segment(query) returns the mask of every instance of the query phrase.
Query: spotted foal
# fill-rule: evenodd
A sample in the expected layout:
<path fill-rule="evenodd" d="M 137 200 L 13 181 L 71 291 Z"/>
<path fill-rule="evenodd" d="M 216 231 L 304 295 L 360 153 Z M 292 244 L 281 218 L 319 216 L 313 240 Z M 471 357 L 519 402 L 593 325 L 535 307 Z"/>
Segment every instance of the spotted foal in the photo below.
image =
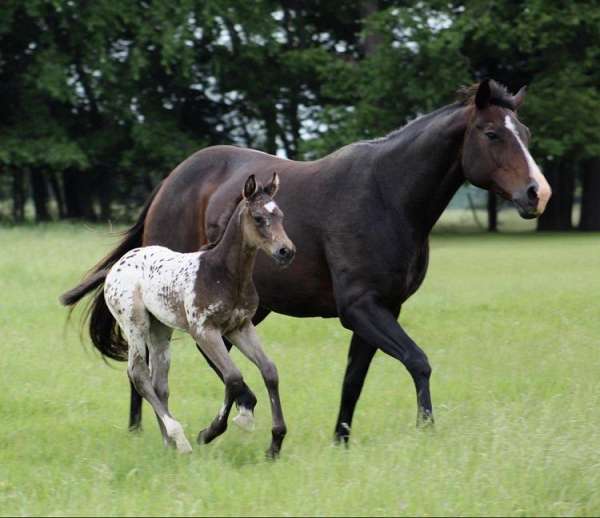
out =
<path fill-rule="evenodd" d="M 131 250 L 113 266 L 106 278 L 104 289 L 105 300 L 128 342 L 128 374 L 138 393 L 151 404 L 157 416 L 165 444 L 174 444 L 179 452 L 191 452 L 191 447 L 180 424 L 168 410 L 168 372 L 170 364 L 170 340 L 173 329 L 184 330 L 192 336 L 205 354 L 221 372 L 225 385 L 224 404 L 211 424 L 198 435 L 198 443 L 207 443 L 224 432 L 232 405 L 244 386 L 242 374 L 233 362 L 222 340 L 224 335 L 260 369 L 269 394 L 272 416 L 272 441 L 267 455 L 275 456 L 279 453 L 286 430 L 278 390 L 278 375 L 275 365 L 265 354 L 251 320 L 258 306 L 258 298 L 252 278 L 256 254 L 260 248 L 282 266 L 288 265 L 294 257 L 295 247 L 286 234 L 282 224 L 283 214 L 273 200 L 280 180 L 275 172 L 271 181 L 264 187 L 257 183 L 254 174 L 248 178 L 243 189 L 242 198 L 228 223 L 221 239 L 208 250 L 183 254 L 156 245 Z M 242 409 L 239 419 L 252 419 L 251 411 Z M 150 361 L 146 364 L 146 348 Z"/>

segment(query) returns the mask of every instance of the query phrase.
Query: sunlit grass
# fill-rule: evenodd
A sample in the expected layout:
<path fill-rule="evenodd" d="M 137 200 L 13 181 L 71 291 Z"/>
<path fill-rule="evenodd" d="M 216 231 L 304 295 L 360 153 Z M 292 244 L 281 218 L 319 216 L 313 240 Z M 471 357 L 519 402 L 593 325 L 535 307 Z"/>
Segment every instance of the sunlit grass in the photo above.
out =
<path fill-rule="evenodd" d="M 600 509 L 600 237 L 592 235 L 433 236 L 430 271 L 422 288 L 405 307 L 400 318 L 409 333 L 428 352 L 433 368 L 432 388 L 437 421 L 434 433 L 417 432 L 414 387 L 401 364 L 382 354 L 376 355 L 355 417 L 351 449 L 334 447 L 331 441 L 350 334 L 335 320 L 271 317 L 260 328 L 267 350 L 279 366 L 283 404 L 289 429 L 281 459 L 272 464 L 263 458 L 269 442 L 270 419 L 266 393 L 257 370 L 236 352 L 234 357 L 259 398 L 257 431 L 248 435 L 232 426 L 223 437 L 185 457 L 163 449 L 154 418 L 146 405 L 144 433 L 133 437 L 126 430 L 129 393 L 123 364 L 107 368 L 87 343 L 79 344 L 77 318 L 65 329 L 66 312 L 57 302 L 58 295 L 77 281 L 114 243 L 104 229 L 64 226 L 0 229 L 0 418 L 0 514 L 91 514 L 350 515 L 479 515 L 598 515 Z M 191 440 L 216 414 L 222 399 L 222 387 L 186 337 L 178 336 L 174 343 L 170 406 Z"/>

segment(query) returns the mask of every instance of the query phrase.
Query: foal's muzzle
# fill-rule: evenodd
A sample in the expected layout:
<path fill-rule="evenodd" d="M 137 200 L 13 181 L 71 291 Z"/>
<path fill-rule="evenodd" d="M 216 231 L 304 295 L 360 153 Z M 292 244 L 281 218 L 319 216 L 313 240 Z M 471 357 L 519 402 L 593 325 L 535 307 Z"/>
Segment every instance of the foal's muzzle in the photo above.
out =
<path fill-rule="evenodd" d="M 286 267 L 290 265 L 295 255 L 295 248 L 287 246 L 280 246 L 274 251 L 272 255 L 278 265 L 282 267 Z"/>

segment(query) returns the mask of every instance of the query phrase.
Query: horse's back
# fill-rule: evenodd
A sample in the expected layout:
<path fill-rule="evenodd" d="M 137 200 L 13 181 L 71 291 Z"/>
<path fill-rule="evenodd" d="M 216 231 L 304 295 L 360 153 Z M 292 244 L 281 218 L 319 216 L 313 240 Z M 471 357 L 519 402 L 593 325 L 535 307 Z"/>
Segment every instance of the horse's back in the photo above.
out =
<path fill-rule="evenodd" d="M 222 193 L 223 206 L 219 211 L 228 210 L 232 212 L 235 207 L 235 196 L 229 196 L 229 192 L 241 192 L 243 183 L 249 174 L 256 174 L 260 181 L 266 181 L 273 171 L 279 171 L 292 162 L 260 151 L 229 146 L 213 146 L 194 153 L 175 168 L 165 180 L 150 207 L 145 223 L 143 245 L 161 245 L 180 252 L 194 251 L 209 241 L 207 235 L 206 214 L 209 204 L 217 192 Z"/>

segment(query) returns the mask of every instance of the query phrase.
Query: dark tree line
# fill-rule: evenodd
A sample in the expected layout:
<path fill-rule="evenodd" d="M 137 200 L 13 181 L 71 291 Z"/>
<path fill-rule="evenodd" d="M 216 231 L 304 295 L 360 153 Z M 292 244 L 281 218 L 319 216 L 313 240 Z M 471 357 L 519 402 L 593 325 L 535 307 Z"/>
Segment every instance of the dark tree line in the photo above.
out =
<path fill-rule="evenodd" d="M 540 230 L 563 230 L 572 228 L 571 215 L 576 194 L 581 192 L 581 230 L 600 230 L 600 66 L 600 6 L 593 0 L 569 3 L 550 1 L 447 2 L 284 0 L 241 2 L 233 0 L 175 0 L 170 2 L 141 0 L 99 0 L 92 2 L 33 0 L 5 0 L 0 7 L 0 196 L 14 221 L 24 221 L 26 202 L 31 199 L 38 222 L 58 217 L 92 220 L 126 217 L 142 202 L 154 184 L 190 153 L 207 145 L 233 143 L 301 159 L 315 157 L 354 140 L 382 135 L 416 116 L 451 101 L 458 86 L 489 75 L 515 90 L 526 83 L 531 86 L 521 117 L 533 129 L 532 151 L 552 185 L 554 196 L 539 224 Z M 497 200 L 490 198 L 488 206 L 493 224 Z"/>

